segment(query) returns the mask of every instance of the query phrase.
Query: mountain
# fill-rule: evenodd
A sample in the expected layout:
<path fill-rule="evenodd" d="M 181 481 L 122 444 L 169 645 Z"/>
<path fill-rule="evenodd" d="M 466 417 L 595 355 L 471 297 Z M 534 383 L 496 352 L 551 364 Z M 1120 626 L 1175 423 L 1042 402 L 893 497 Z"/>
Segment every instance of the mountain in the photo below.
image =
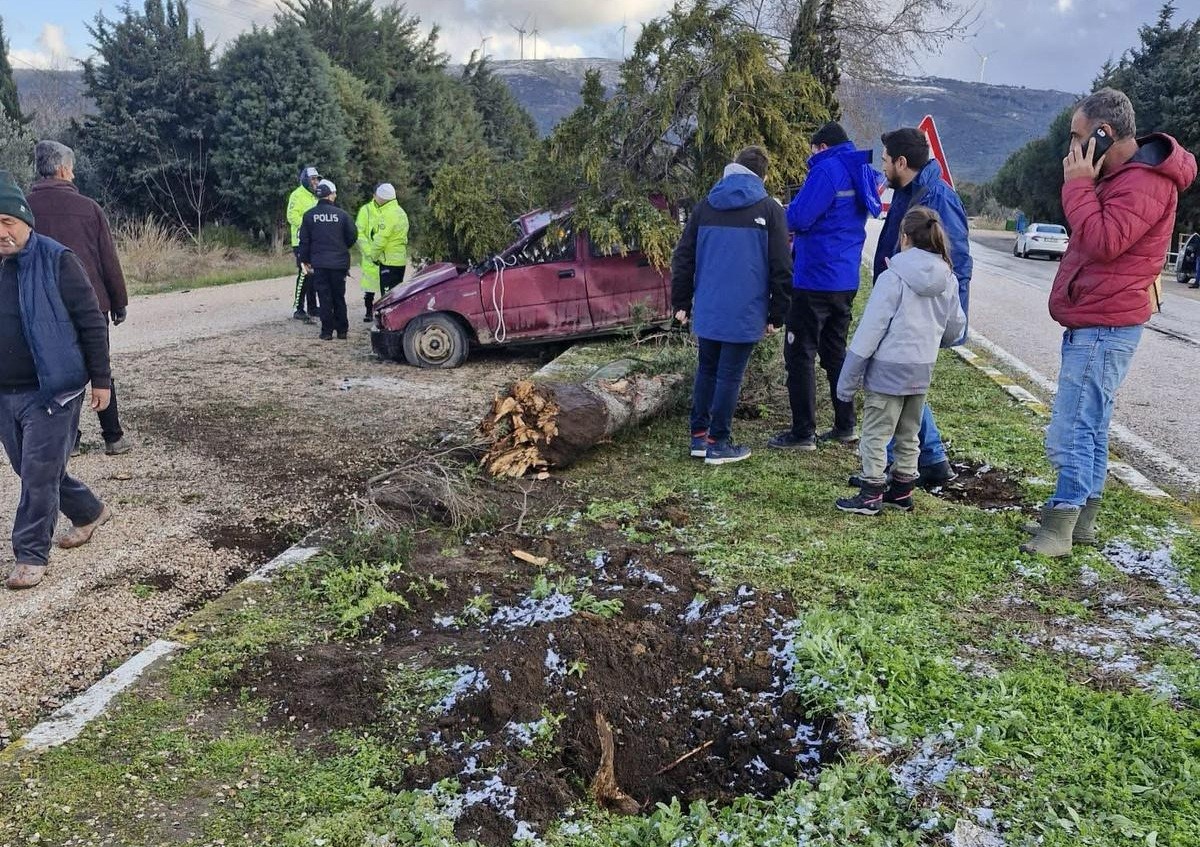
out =
<path fill-rule="evenodd" d="M 840 93 L 846 113 L 846 126 L 859 143 L 879 148 L 878 136 L 884 129 L 916 125 L 925 114 L 933 114 L 955 179 L 979 183 L 989 181 L 1012 152 L 1043 134 L 1057 114 L 1077 100 L 1075 95 L 1058 91 L 985 84 L 937 78 L 903 78 L 889 84 L 847 82 Z M 607 59 L 573 59 L 492 61 L 492 68 L 509 86 L 520 103 L 532 114 L 543 135 L 581 103 L 579 93 L 586 71 L 596 69 L 610 92 L 619 80 L 619 61 Z"/>

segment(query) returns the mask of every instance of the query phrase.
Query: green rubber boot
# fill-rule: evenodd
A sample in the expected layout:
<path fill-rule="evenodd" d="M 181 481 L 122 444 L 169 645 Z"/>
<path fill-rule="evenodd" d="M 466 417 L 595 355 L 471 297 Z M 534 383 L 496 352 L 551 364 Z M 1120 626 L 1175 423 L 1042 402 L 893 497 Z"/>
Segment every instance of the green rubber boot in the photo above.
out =
<path fill-rule="evenodd" d="M 1053 508 L 1046 511 L 1043 521 L 1037 533 L 1031 540 L 1020 546 L 1021 552 L 1044 555 L 1051 557 L 1065 557 L 1072 552 L 1073 540 L 1073 532 L 1079 519 L 1081 510 L 1077 507 Z"/>
<path fill-rule="evenodd" d="M 1073 531 L 1073 543 L 1077 545 L 1092 546 L 1099 546 L 1096 523 L 1101 503 L 1100 498 L 1088 499 L 1080 512 L 1079 518 Z"/>

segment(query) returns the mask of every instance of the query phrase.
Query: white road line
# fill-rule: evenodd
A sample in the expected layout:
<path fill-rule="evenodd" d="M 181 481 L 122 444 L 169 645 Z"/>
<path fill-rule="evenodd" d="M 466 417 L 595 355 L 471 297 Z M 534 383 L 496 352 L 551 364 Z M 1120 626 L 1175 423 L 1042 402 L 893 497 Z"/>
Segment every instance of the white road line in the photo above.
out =
<path fill-rule="evenodd" d="M 115 696 L 133 684 L 149 666 L 158 660 L 180 649 L 183 645 L 173 641 L 157 640 L 117 668 L 72 701 L 52 714 L 50 718 L 31 729 L 19 743 L 20 750 L 39 752 L 75 739 L 89 722 L 102 713 Z"/>
<path fill-rule="evenodd" d="M 1110 438 L 1127 453 L 1134 453 L 1156 472 L 1166 475 L 1192 491 L 1200 491 L 1200 475 L 1187 468 L 1183 462 L 1171 456 L 1121 424 L 1114 421 L 1110 426 Z M 1056 383 L 1018 358 L 972 329 L 970 340 L 984 350 L 991 356 L 1027 378 L 1045 392 L 1050 403 L 1057 390 Z M 1110 472 L 1134 489 L 1149 496 L 1160 498 L 1170 497 L 1167 493 L 1152 483 L 1135 468 L 1121 462 L 1110 462 Z"/>

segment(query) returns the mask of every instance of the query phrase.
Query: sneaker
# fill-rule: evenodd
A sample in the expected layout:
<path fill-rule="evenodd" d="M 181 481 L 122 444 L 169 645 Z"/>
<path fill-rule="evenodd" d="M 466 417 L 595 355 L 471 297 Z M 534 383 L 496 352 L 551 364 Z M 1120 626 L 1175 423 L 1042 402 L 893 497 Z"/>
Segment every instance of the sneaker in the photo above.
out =
<path fill-rule="evenodd" d="M 104 451 L 106 455 L 113 456 L 121 455 L 130 452 L 132 446 L 126 438 L 123 437 L 115 441 L 105 443 Z"/>
<path fill-rule="evenodd" d="M 857 443 L 859 439 L 858 435 L 853 429 L 847 432 L 831 429 L 816 436 L 816 441 L 819 443 L 834 441 L 844 445 L 851 445 Z"/>
<path fill-rule="evenodd" d="M 916 483 L 915 479 L 901 482 L 893 479 L 884 494 L 882 501 L 885 507 L 906 511 L 912 511 L 914 507 L 913 494 Z"/>
<path fill-rule="evenodd" d="M 307 313 L 309 318 L 314 320 L 319 318 L 320 314 L 319 311 L 314 310 Z"/>
<path fill-rule="evenodd" d="M 836 506 L 840 511 L 868 516 L 878 516 L 883 509 L 884 486 L 876 485 L 864 485 L 856 496 L 845 498 L 841 498 L 836 501 Z"/>
<path fill-rule="evenodd" d="M 365 323 L 371 323 L 373 319 L 372 315 L 368 314 L 366 314 L 363 319 L 364 324 Z"/>
<path fill-rule="evenodd" d="M 332 340 L 333 338 L 332 334 L 320 334 L 318 339 L 325 341 Z"/>
<path fill-rule="evenodd" d="M 691 434 L 690 453 L 690 457 L 701 458 L 705 458 L 707 454 L 708 444 L 707 431 Z"/>
<path fill-rule="evenodd" d="M 720 443 L 708 442 L 705 458 L 705 464 L 717 465 L 736 462 L 749 458 L 752 451 L 747 447 L 740 445 L 733 445 L 728 440 Z"/>
<path fill-rule="evenodd" d="M 814 451 L 817 447 L 815 435 L 802 438 L 796 436 L 789 430 L 777 434 L 767 441 L 767 446 L 774 449 L 787 450 Z"/>
<path fill-rule="evenodd" d="M 867 484 L 864 480 L 862 476 L 858 474 L 854 474 L 849 477 L 847 481 L 847 485 L 852 488 L 861 488 Z M 892 467 L 889 463 L 885 469 L 885 480 L 890 485 L 892 477 Z"/>
<path fill-rule="evenodd" d="M 919 474 L 917 485 L 928 490 L 942 486 L 956 479 L 958 475 L 947 459 L 935 464 L 918 468 Z"/>
<path fill-rule="evenodd" d="M 308 322 L 310 317 L 302 310 L 296 310 L 293 315 L 293 319 Z"/>
<path fill-rule="evenodd" d="M 63 549 L 72 549 L 86 544 L 93 536 L 97 528 L 110 520 L 113 514 L 111 510 L 107 505 L 102 505 L 102 511 L 95 521 L 82 525 L 74 526 L 58 541 L 58 546 Z"/>

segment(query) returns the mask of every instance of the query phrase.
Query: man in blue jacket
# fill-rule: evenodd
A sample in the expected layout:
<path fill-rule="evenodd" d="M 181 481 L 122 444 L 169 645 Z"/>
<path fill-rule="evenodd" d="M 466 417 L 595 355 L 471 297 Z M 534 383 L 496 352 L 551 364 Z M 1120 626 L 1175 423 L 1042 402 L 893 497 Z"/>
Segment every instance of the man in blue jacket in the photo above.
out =
<path fill-rule="evenodd" d="M 767 445 L 779 449 L 815 450 L 819 439 L 850 443 L 856 441 L 854 404 L 838 400 L 836 389 L 844 360 L 853 302 L 858 288 L 866 218 L 881 211 L 875 171 L 870 167 L 871 151 L 857 151 L 840 124 L 830 121 L 811 137 L 813 151 L 806 181 L 787 208 L 787 223 L 793 234 L 793 293 L 787 321 L 784 353 L 792 421 L 791 429 L 774 436 Z M 818 355 L 827 378 L 834 416 L 832 430 L 816 435 L 816 359 Z"/>
<path fill-rule="evenodd" d="M 917 128 L 902 128 L 882 135 L 884 173 L 894 191 L 892 202 L 875 253 L 873 271 L 875 279 L 886 269 L 889 259 L 899 251 L 899 234 L 900 222 L 909 208 L 920 205 L 933 209 L 939 216 L 948 237 L 953 271 L 958 281 L 960 303 L 969 320 L 969 288 L 974 266 L 970 254 L 967 214 L 956 192 L 943 180 L 941 166 L 931 155 L 927 137 Z M 950 464 L 930 407 L 925 405 L 920 433 L 919 485 L 932 489 L 952 480 L 956 475 Z M 957 343 L 963 343 L 965 334 Z"/>
<path fill-rule="evenodd" d="M 676 319 L 685 324 L 691 320 L 698 344 L 698 364 L 693 394 L 690 455 L 715 465 L 739 461 L 750 456 L 749 448 L 731 443 L 731 425 L 742 378 L 755 344 L 781 325 L 788 307 L 790 275 L 785 211 L 767 192 L 764 182 L 769 160 L 763 148 L 753 146 L 741 151 L 703 202 L 695 206 L 672 261 L 672 305 Z"/>

